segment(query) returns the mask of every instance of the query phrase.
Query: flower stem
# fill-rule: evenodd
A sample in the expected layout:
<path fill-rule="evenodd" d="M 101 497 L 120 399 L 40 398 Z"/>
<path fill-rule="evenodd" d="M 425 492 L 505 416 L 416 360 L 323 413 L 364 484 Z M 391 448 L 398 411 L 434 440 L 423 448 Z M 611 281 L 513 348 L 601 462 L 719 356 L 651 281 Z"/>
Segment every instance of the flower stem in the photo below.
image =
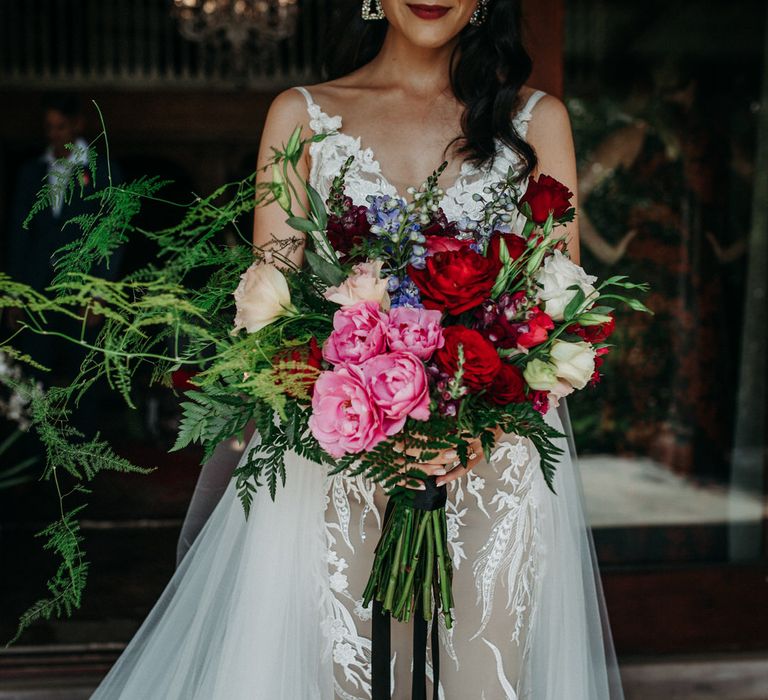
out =
<path fill-rule="evenodd" d="M 406 603 L 413 593 L 414 578 L 418 567 L 424 535 L 429 519 L 428 514 L 424 514 L 420 513 L 420 520 L 409 568 L 404 586 L 399 599 L 397 605 L 393 611 L 394 616 L 398 617 Z"/>
<path fill-rule="evenodd" d="M 427 522 L 426 543 L 427 551 L 425 565 L 425 573 L 422 588 L 422 614 L 427 621 L 431 615 L 432 607 L 433 574 L 434 546 L 434 527 L 432 519 L 427 513 L 424 518 Z"/>
<path fill-rule="evenodd" d="M 393 564 L 390 572 L 388 584 L 383 604 L 384 610 L 391 610 L 393 602 L 397 580 L 398 568 L 397 563 L 399 560 L 403 542 L 404 532 L 404 528 L 399 534 L 396 545 Z"/>
<path fill-rule="evenodd" d="M 435 546 L 437 553 L 439 578 L 439 582 L 441 593 L 441 606 L 443 611 L 446 628 L 449 629 L 452 627 L 452 619 L 451 615 L 452 599 L 450 581 L 445 555 L 446 557 L 443 541 L 443 533 L 440 515 L 441 511 L 436 510 L 431 512 L 435 542 Z"/>

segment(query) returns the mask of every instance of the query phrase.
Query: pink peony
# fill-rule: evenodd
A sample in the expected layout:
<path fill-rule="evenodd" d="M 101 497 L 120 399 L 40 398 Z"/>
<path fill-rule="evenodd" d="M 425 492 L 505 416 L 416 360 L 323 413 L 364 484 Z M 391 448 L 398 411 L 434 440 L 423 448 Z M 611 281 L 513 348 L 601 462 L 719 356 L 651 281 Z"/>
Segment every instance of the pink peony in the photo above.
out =
<path fill-rule="evenodd" d="M 312 402 L 312 414 L 309 419 L 310 430 L 323 449 L 335 458 L 370 450 L 386 437 L 381 425 L 380 413 L 372 403 L 371 395 L 365 385 L 359 367 L 339 367 L 334 372 L 326 371 L 321 373 L 315 384 Z"/>
<path fill-rule="evenodd" d="M 389 326 L 387 330 L 387 340 L 391 351 L 408 351 L 422 360 L 429 360 L 434 352 L 443 346 L 444 342 L 441 324 L 442 313 L 437 310 L 420 309 L 407 307 L 397 307 L 389 313 Z"/>
<path fill-rule="evenodd" d="M 344 364 L 359 364 L 385 351 L 387 316 L 380 311 L 378 302 L 365 301 L 339 309 L 334 315 L 333 322 L 334 330 L 326 341 L 323 348 L 323 358 L 333 365 Z"/>
<path fill-rule="evenodd" d="M 427 376 L 422 361 L 410 352 L 394 352 L 372 358 L 360 366 L 371 398 L 380 413 L 382 428 L 387 435 L 392 435 L 400 431 L 409 416 L 417 420 L 428 420 L 430 415 L 429 408 L 430 401 Z"/>

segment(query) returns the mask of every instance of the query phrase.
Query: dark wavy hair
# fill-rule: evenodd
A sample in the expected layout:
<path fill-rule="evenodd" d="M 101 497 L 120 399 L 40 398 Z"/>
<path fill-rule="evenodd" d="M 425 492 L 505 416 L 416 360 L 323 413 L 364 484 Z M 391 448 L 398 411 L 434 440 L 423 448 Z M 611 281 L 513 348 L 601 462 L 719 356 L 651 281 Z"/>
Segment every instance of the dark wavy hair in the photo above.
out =
<path fill-rule="evenodd" d="M 479 26 L 468 25 L 463 29 L 451 58 L 450 80 L 453 93 L 464 106 L 461 124 L 463 134 L 450 142 L 445 151 L 457 140 L 462 141 L 457 151 L 469 162 L 482 167 L 492 162 L 495 156 L 495 139 L 499 139 L 516 153 L 522 164 L 519 178 L 526 179 L 537 164 L 536 152 L 515 130 L 511 117 L 519 105 L 519 91 L 531 74 L 532 62 L 521 41 L 521 0 L 490 0 L 485 21 Z M 337 3 L 332 18 L 323 63 L 323 71 L 327 79 L 334 79 L 349 73 L 371 61 L 381 49 L 388 26 L 386 20 L 366 21 L 361 18 L 361 0 L 343 0 Z"/>

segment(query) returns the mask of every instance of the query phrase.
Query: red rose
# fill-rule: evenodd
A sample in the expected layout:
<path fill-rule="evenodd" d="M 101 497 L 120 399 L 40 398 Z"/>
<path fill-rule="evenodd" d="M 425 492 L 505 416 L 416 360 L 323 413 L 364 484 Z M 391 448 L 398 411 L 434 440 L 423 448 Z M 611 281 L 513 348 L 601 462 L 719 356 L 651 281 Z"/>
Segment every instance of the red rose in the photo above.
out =
<path fill-rule="evenodd" d="M 512 260 L 516 260 L 526 251 L 526 239 L 521 236 L 511 233 L 504 233 L 496 231 L 492 234 L 489 244 L 489 249 L 488 256 L 497 259 L 499 258 L 500 244 L 502 238 L 506 244 L 507 249 Z"/>
<path fill-rule="evenodd" d="M 434 360 L 439 369 L 451 376 L 455 375 L 458 368 L 459 358 L 459 345 L 463 348 L 464 359 L 463 370 L 463 382 L 471 390 L 477 391 L 488 387 L 493 381 L 503 365 L 493 345 L 476 331 L 462 326 L 448 326 L 443 332 L 445 342 L 443 347 L 437 350 L 434 356 Z"/>
<path fill-rule="evenodd" d="M 506 363 L 503 363 L 500 370 L 488 390 L 488 396 L 491 401 L 500 405 L 505 405 L 511 403 L 521 403 L 526 401 L 525 390 L 526 385 L 521 370 L 517 366 Z"/>
<path fill-rule="evenodd" d="M 548 331 L 554 329 L 554 323 L 551 317 L 536 306 L 529 310 L 530 317 L 520 329 L 520 334 L 517 338 L 517 344 L 524 348 L 530 348 L 546 341 L 548 337 Z M 527 327 L 527 331 L 522 329 Z"/>
<path fill-rule="evenodd" d="M 427 236 L 424 246 L 430 256 L 442 252 L 451 252 L 463 250 L 469 246 L 470 241 L 437 235 Z"/>
<path fill-rule="evenodd" d="M 300 385 L 304 392 L 310 395 L 322 366 L 322 351 L 315 338 L 311 338 L 309 344 L 305 346 L 299 346 L 279 353 L 275 359 L 274 372 L 276 385 L 282 384 L 281 376 L 285 377 L 299 375 Z M 289 388 L 284 392 L 294 398 L 300 398 Z M 303 367 L 290 366 L 299 364 Z"/>
<path fill-rule="evenodd" d="M 571 200 L 573 193 L 564 185 L 549 175 L 540 175 L 538 181 L 534 178 L 530 179 L 525 193 L 519 202 L 519 207 L 527 203 L 531 209 L 531 218 L 538 224 L 544 224 L 551 212 L 555 220 L 562 218 L 571 207 Z"/>
<path fill-rule="evenodd" d="M 446 310 L 455 315 L 476 307 L 489 296 L 502 265 L 497 258 L 487 258 L 467 247 L 461 250 L 441 252 L 427 258 L 424 269 L 408 268 L 408 274 L 419 289 L 424 306 L 429 309 Z"/>
<path fill-rule="evenodd" d="M 567 332 L 572 333 L 580 337 L 584 340 L 591 343 L 598 343 L 604 341 L 612 334 L 615 329 L 615 318 L 611 315 L 611 320 L 602 324 L 587 326 L 582 326 L 578 324 L 572 324 L 567 327 Z"/>

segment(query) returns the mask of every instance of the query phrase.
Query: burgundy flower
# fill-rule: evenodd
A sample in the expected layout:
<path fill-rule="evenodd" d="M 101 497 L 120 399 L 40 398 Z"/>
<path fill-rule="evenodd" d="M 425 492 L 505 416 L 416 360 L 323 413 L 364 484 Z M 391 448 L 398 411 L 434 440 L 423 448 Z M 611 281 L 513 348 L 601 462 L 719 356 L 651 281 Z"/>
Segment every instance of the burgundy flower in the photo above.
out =
<path fill-rule="evenodd" d="M 491 401 L 500 405 L 505 405 L 511 403 L 521 403 L 526 401 L 525 390 L 526 385 L 521 370 L 517 366 L 507 363 L 503 363 L 500 370 L 496 376 L 488 390 L 488 396 Z"/>
<path fill-rule="evenodd" d="M 370 224 L 367 218 L 367 207 L 354 205 L 350 197 L 344 197 L 344 212 L 341 216 L 331 213 L 328 218 L 326 233 L 332 246 L 342 257 L 348 254 L 353 247 L 363 242 L 370 234 Z"/>
<path fill-rule="evenodd" d="M 449 222 L 442 209 L 438 209 L 438 211 L 428 226 L 421 231 L 425 237 L 436 236 L 451 238 L 456 238 L 460 232 L 455 221 Z"/>

